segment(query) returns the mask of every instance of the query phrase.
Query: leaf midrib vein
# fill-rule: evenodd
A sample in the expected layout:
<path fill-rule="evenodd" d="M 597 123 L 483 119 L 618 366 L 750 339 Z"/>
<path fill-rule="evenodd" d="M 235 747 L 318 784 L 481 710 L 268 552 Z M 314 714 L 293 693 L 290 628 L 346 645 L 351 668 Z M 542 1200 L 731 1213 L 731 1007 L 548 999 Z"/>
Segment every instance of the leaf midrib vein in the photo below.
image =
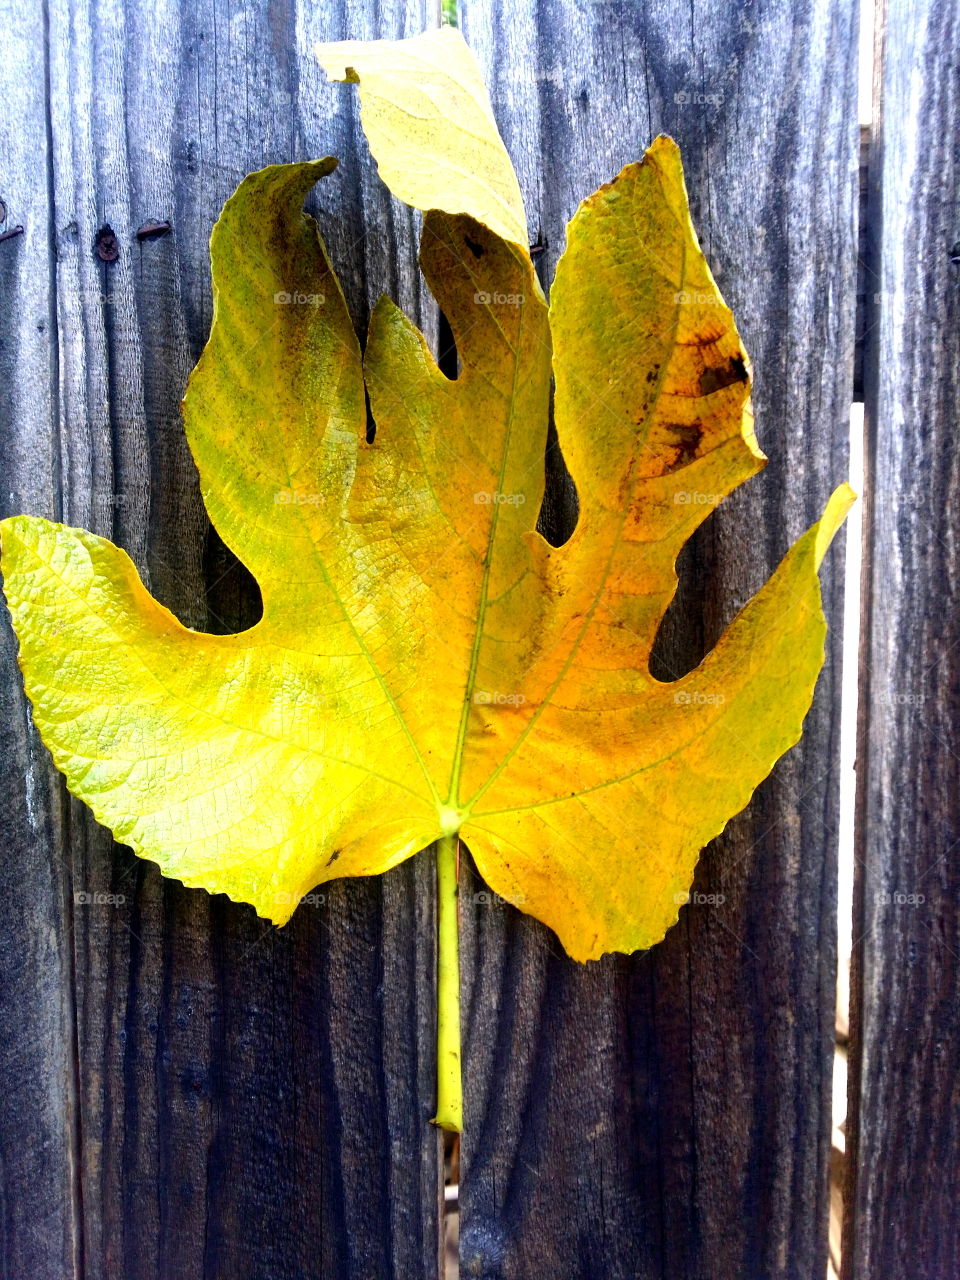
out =
<path fill-rule="evenodd" d="M 448 791 L 449 803 L 459 806 L 459 790 L 467 728 L 484 632 L 484 623 L 494 556 L 497 529 L 502 506 L 498 501 L 494 505 L 482 578 L 474 635 Z M 526 310 L 522 306 L 520 310 L 516 349 L 507 343 L 514 355 L 512 383 L 502 457 L 497 480 L 497 492 L 501 493 L 509 457 L 510 445 L 516 414 L 517 396 Z M 499 322 L 495 317 L 495 322 L 499 328 Z"/>
<path fill-rule="evenodd" d="M 520 732 L 514 744 L 465 806 L 470 810 L 494 784 L 512 760 L 545 710 L 550 706 L 553 695 L 566 677 L 603 596 L 613 559 L 620 547 L 631 504 L 626 502 L 621 513 L 616 533 L 592 602 L 564 663 L 537 709 Z M 656 388 L 644 420 L 644 428 L 648 433 L 653 414 L 657 410 L 670 363 L 669 359 L 663 362 Z M 680 275 L 681 285 L 685 283 L 687 244 L 682 240 L 682 254 Z M 675 344 L 680 318 L 680 307 L 676 306 L 671 342 Z M 631 501 L 638 478 L 635 474 L 631 479 L 630 494 Z"/>

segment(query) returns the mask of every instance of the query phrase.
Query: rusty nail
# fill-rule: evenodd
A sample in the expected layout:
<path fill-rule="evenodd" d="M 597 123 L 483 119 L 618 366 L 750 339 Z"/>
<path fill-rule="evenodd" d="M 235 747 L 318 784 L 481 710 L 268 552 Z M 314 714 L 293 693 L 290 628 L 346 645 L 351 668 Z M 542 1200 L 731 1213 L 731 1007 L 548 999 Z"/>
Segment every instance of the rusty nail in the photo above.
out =
<path fill-rule="evenodd" d="M 111 263 L 117 261 L 120 251 L 119 245 L 114 231 L 109 225 L 105 225 L 96 234 L 94 245 L 97 256 L 104 262 Z"/>
<path fill-rule="evenodd" d="M 158 238 L 168 234 L 171 230 L 171 223 L 167 221 L 148 220 L 139 227 L 136 232 L 136 237 L 138 241 L 150 240 Z"/>

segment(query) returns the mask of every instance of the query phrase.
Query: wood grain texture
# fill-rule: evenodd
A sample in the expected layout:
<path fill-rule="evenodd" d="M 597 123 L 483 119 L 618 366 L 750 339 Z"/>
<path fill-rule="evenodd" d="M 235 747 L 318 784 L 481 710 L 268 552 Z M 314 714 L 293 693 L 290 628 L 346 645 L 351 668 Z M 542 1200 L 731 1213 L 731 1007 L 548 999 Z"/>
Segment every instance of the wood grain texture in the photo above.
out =
<path fill-rule="evenodd" d="M 15 644 L 5 608 L 0 611 L 0 849 L 0 904 L 3 923 L 0 933 L 0 1275 L 11 1276 L 72 1276 L 80 1246 L 76 1208 L 77 1124 L 75 1034 L 67 870 L 61 855 L 65 836 L 63 796 L 30 721 L 15 658 Z M 48 73 L 42 9 L 0 2 L 0 28 L 5 32 L 0 67 L 0 233 L 23 227 L 23 233 L 0 240 L 0 295 L 4 311 L 0 338 L 0 506 L 7 511 L 35 507 L 55 516 L 61 510 L 59 439 L 50 429 L 58 413 L 58 354 L 54 237 L 50 214 L 50 145 L 46 95 Z"/>
<path fill-rule="evenodd" d="M 864 358 L 868 505 L 864 513 L 865 575 L 858 803 L 859 858 L 855 898 L 848 1143 L 850 1173 L 843 1272 L 849 1280 L 901 1275 L 944 1280 L 960 1275 L 960 683 L 960 650 L 957 414 L 960 401 L 960 88 L 960 7 L 912 1 L 880 6 L 877 69 L 880 107 L 870 164 L 868 320 Z"/>
<path fill-rule="evenodd" d="M 477 887 L 466 873 L 463 889 L 467 1085 L 460 1225 L 462 1274 L 487 1280 L 523 1280 L 544 1274 L 570 1280 L 763 1280 L 820 1276 L 826 1268 L 830 1090 L 835 968 L 835 856 L 842 550 L 835 550 L 824 569 L 825 602 L 834 634 L 805 737 L 701 861 L 694 890 L 724 897 L 721 906 L 688 906 L 665 942 L 647 954 L 579 967 L 563 956 L 553 935 L 507 907 L 471 903 Z M 463 0 L 461 25 L 484 65 L 502 132 L 519 169 L 533 237 L 544 235 L 543 281 L 551 279 L 568 220 L 580 200 L 640 155 L 657 131 L 671 132 L 681 143 L 696 225 L 755 365 L 758 435 L 771 460 L 765 472 L 723 505 L 682 558 L 682 590 L 662 632 L 655 668 L 666 679 L 693 666 L 846 474 L 855 292 L 857 140 L 855 7 L 833 0 L 706 8 L 664 0 L 633 4 L 559 0 L 505 4 Z"/>
<path fill-rule="evenodd" d="M 427 854 L 382 879 L 338 884 L 278 932 L 244 908 L 169 881 L 122 849 L 62 789 L 30 724 L 6 628 L 2 692 L 5 765 L 2 963 L 3 1272 L 4 1276 L 237 1280 L 404 1280 L 438 1275 L 440 1171 L 437 1134 L 429 1124 L 434 1089 L 432 865 Z M 15 31 L 15 59 L 3 63 L 6 126 L 1 195 L 27 234 L 0 244 L 5 317 L 2 370 L 9 393 L 2 415 L 3 509 L 57 517 L 115 539 L 130 552 L 154 593 L 192 627 L 235 631 L 259 616 L 259 593 L 207 526 L 180 421 L 179 398 L 211 324 L 208 235 L 223 202 L 246 172 L 268 163 L 338 153 L 345 161 L 314 202 L 362 332 L 371 301 L 385 288 L 433 333 L 436 321 L 415 269 L 415 220 L 380 187 L 358 128 L 354 93 L 326 83 L 312 55 L 315 40 L 412 34 L 432 19 L 420 4 L 306 6 L 289 0 L 240 7 L 226 0 L 140 5 L 109 0 L 50 0 L 49 6 L 5 6 L 5 34 Z M 149 219 L 170 221 L 171 234 L 138 240 L 135 231 Z M 116 239 L 113 262 L 96 252 L 110 231 Z"/>

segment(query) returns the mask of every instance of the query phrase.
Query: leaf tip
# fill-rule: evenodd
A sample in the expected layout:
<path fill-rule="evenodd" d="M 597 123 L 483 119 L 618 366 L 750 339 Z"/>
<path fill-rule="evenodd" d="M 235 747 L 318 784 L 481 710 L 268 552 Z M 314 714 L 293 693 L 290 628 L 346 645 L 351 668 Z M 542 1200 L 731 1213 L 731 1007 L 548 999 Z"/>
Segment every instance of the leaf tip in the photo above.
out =
<path fill-rule="evenodd" d="M 815 542 L 815 565 L 819 567 L 830 545 L 858 496 L 849 484 L 844 482 L 834 490 L 828 501 L 817 527 Z"/>
<path fill-rule="evenodd" d="M 314 53 L 322 69 L 330 80 L 358 83 L 359 77 L 355 69 L 347 65 L 341 53 L 345 42 L 316 42 L 314 46 Z"/>
<path fill-rule="evenodd" d="M 658 157 L 662 155 L 679 160 L 680 156 L 680 147 L 676 140 L 668 134 L 658 134 L 647 149 L 645 156 Z"/>

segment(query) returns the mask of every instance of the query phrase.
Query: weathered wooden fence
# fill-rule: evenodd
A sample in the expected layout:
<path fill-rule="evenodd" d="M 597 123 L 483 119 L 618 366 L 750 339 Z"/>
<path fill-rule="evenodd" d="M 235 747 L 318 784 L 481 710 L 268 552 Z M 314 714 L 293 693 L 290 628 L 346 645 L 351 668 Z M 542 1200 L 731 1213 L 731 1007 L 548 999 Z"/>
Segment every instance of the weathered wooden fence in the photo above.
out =
<path fill-rule="evenodd" d="M 858 803 L 858 869 L 851 1032 L 852 1064 L 848 1120 L 849 1180 L 845 1229 L 846 1277 L 960 1277 L 960 753 L 960 336 L 960 6 L 902 0 L 890 5 L 880 29 L 876 63 L 879 112 L 870 166 L 865 402 L 868 430 Z"/>
<path fill-rule="evenodd" d="M 0 959 L 1 1277 L 16 1280 L 439 1280 L 443 1205 L 441 1148 L 433 1127 L 433 876 L 429 852 L 378 880 L 342 882 L 278 932 L 245 908 L 171 883 L 112 841 L 65 792 L 30 724 L 4 613 L 0 689 L 3 774 Z M 410 35 L 438 21 L 428 2 L 174 0 L 0 0 L 0 298 L 0 503 L 110 535 L 130 552 L 154 593 L 192 627 L 234 631 L 258 616 L 257 590 L 209 530 L 179 419 L 179 397 L 210 326 L 208 234 L 221 205 L 244 173 L 270 162 L 339 154 L 317 211 L 361 333 L 375 295 L 388 290 L 435 339 L 436 311 L 415 270 L 416 220 L 380 187 L 358 130 L 354 94 L 326 83 L 311 53 L 315 40 Z M 804 739 L 702 858 L 695 887 L 724 904 L 690 908 L 652 953 L 577 967 L 531 919 L 463 897 L 466 1126 L 461 1153 L 461 1273 L 490 1280 L 817 1280 L 825 1274 L 835 967 L 840 555 L 829 557 L 823 582 L 834 633 Z M 871 154 L 869 323 L 864 353 L 869 430 L 860 820 L 846 1266 L 851 1280 L 955 1280 L 960 1273 L 960 923 L 958 525 L 956 433 L 959 366 L 960 11 L 955 0 L 890 0 L 878 69 L 883 111 Z M 519 172 L 547 286 L 576 203 L 666 130 L 680 141 L 700 237 L 755 363 L 758 432 L 771 464 L 713 515 L 683 557 L 682 589 L 657 647 L 664 674 L 693 666 L 846 474 L 857 265 L 857 12 L 850 0 L 761 0 L 704 7 L 681 0 L 462 0 L 459 23 L 484 66 L 501 129 Z"/>

